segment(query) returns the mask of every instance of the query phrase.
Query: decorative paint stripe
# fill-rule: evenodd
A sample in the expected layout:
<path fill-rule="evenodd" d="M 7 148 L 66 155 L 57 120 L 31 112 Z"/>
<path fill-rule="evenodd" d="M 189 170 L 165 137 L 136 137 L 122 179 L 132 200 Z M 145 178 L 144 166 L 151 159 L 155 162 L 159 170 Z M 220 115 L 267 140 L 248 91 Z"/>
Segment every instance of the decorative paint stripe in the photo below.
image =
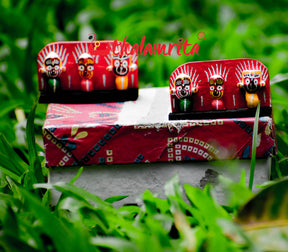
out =
<path fill-rule="evenodd" d="M 134 75 L 132 73 L 131 76 L 132 88 L 134 85 Z"/>
<path fill-rule="evenodd" d="M 203 108 L 203 96 L 201 96 L 201 105 Z"/>
<path fill-rule="evenodd" d="M 122 89 L 123 91 L 124 87 L 125 77 L 121 77 L 121 81 Z"/>
<path fill-rule="evenodd" d="M 56 93 L 56 79 L 53 79 L 53 92 Z"/>
<path fill-rule="evenodd" d="M 81 43 L 82 53 L 85 53 L 85 51 L 83 43 Z M 87 51 L 86 53 L 88 53 Z"/>
<path fill-rule="evenodd" d="M 264 101 L 266 104 L 266 95 L 264 91 L 263 94 Z"/>
<path fill-rule="evenodd" d="M 89 80 L 87 78 L 86 83 L 86 90 L 89 91 Z"/>
<path fill-rule="evenodd" d="M 44 87 L 44 78 L 41 78 L 41 88 L 43 91 Z"/>
<path fill-rule="evenodd" d="M 44 63 L 45 60 L 44 59 L 40 53 L 39 56 L 41 60 L 42 63 Z M 43 66 L 43 64 L 41 64 L 42 68 Z"/>
<path fill-rule="evenodd" d="M 98 64 L 99 56 L 98 54 L 96 57 L 96 64 Z"/>
<path fill-rule="evenodd" d="M 174 97 L 172 101 L 174 102 L 172 102 L 173 106 L 173 109 L 175 109 L 175 99 Z"/>
<path fill-rule="evenodd" d="M 106 87 L 106 75 L 104 73 L 102 76 L 103 82 L 103 86 Z"/>
<path fill-rule="evenodd" d="M 207 72 L 208 71 L 204 71 L 207 77 L 208 82 L 209 80 L 209 76 Z"/>
<path fill-rule="evenodd" d="M 192 82 L 194 82 L 194 79 L 196 75 L 196 71 L 195 69 L 194 74 L 192 78 Z M 191 76 L 191 75 L 190 74 L 190 76 Z"/>
<path fill-rule="evenodd" d="M 208 66 L 209 75 L 212 76 L 213 75 L 210 68 Z M 208 76 L 208 80 L 209 82 L 209 78 Z"/>
<path fill-rule="evenodd" d="M 230 68 L 229 68 L 225 76 L 225 81 L 227 81 L 227 77 L 230 70 Z"/>
<path fill-rule="evenodd" d="M 226 65 L 223 70 L 223 76 L 225 79 L 225 75 L 226 73 L 225 74 L 226 70 Z"/>
<path fill-rule="evenodd" d="M 68 84 L 69 90 L 71 87 L 71 77 L 72 76 L 68 75 Z"/>
<path fill-rule="evenodd" d="M 188 100 L 184 99 L 184 112 L 187 112 L 187 101 Z"/>
<path fill-rule="evenodd" d="M 233 100 L 234 108 L 236 106 L 235 99 L 235 95 L 233 95 Z"/>
<path fill-rule="evenodd" d="M 108 66 L 110 66 L 110 62 L 105 56 L 104 58 Z"/>
<path fill-rule="evenodd" d="M 213 75 L 219 74 L 218 73 L 217 74 L 213 66 L 211 64 L 211 68 L 213 69 Z M 223 73 L 223 75 L 224 75 L 224 74 Z"/>
<path fill-rule="evenodd" d="M 78 63 L 77 57 L 75 53 L 73 51 L 72 53 L 73 55 L 76 63 Z"/>
<path fill-rule="evenodd" d="M 219 100 L 216 100 L 216 110 L 219 110 Z"/>
<path fill-rule="evenodd" d="M 60 48 L 59 55 L 61 56 L 65 56 L 65 53 L 63 54 L 62 55 L 63 47 L 62 45 Z"/>
<path fill-rule="evenodd" d="M 253 104 L 253 98 L 254 94 L 251 94 L 251 96 L 250 103 Z"/>

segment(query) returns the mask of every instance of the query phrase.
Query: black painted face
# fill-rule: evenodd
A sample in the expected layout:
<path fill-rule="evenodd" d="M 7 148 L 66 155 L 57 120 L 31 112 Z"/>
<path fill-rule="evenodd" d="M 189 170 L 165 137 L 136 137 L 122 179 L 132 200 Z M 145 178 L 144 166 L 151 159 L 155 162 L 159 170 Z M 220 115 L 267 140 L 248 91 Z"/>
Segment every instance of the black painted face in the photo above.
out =
<path fill-rule="evenodd" d="M 243 82 L 245 91 L 249 93 L 253 93 L 257 92 L 260 88 L 261 84 L 261 71 L 259 70 L 244 70 L 242 74 L 243 77 L 242 82 Z"/>
<path fill-rule="evenodd" d="M 113 55 L 113 72 L 118 76 L 124 76 L 128 74 L 129 70 L 129 59 L 130 55 L 118 56 L 120 55 Z"/>
<path fill-rule="evenodd" d="M 259 78 L 245 78 L 244 81 L 244 86 L 246 91 L 250 93 L 254 93 L 255 92 L 259 89 L 260 85 L 260 83 Z"/>

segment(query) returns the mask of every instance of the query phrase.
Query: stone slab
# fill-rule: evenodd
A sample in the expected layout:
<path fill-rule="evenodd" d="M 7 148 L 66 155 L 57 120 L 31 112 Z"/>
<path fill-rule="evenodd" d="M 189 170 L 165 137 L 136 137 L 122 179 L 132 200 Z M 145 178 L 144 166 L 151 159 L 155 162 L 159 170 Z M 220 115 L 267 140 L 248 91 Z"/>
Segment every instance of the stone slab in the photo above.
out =
<path fill-rule="evenodd" d="M 74 184 L 78 186 L 105 199 L 112 196 L 121 195 L 129 195 L 129 197 L 115 204 L 117 206 L 124 204 L 132 204 L 139 203 L 139 196 L 147 189 L 164 199 L 164 184 L 176 174 L 179 174 L 180 184 L 189 184 L 196 187 L 203 188 L 209 182 L 215 182 L 218 173 L 236 181 L 240 180 L 241 173 L 244 168 L 246 175 L 246 179 L 247 185 L 249 180 L 250 166 L 250 160 L 231 160 L 229 161 L 197 162 L 176 162 L 172 163 L 164 162 L 145 164 L 100 165 L 85 167 L 81 175 Z M 270 159 L 260 159 L 256 161 L 254 184 L 253 190 L 257 190 L 256 185 L 262 184 L 269 179 L 270 163 Z M 76 174 L 78 170 L 72 167 L 50 169 L 49 183 L 53 184 L 59 182 L 69 182 Z M 217 197 L 220 203 L 225 203 L 225 199 L 220 187 L 216 186 Z M 52 203 L 56 203 L 60 193 L 53 192 Z"/>

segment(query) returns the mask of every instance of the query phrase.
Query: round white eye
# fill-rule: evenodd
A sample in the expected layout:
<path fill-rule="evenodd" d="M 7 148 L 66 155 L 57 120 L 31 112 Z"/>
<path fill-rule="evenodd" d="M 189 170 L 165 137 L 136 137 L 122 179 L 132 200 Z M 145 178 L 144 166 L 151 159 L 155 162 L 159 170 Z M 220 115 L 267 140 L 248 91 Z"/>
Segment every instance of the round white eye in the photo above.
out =
<path fill-rule="evenodd" d="M 223 90 L 223 87 L 221 86 L 217 86 L 217 90 L 219 91 Z"/>
<path fill-rule="evenodd" d="M 250 84 L 250 79 L 248 78 L 246 79 L 245 80 L 245 84 L 248 85 Z"/>
<path fill-rule="evenodd" d="M 185 88 L 185 90 L 189 91 L 190 89 L 188 85 L 186 85 Z"/>
<path fill-rule="evenodd" d="M 115 67 L 119 67 L 120 64 L 119 60 L 116 60 L 114 63 L 114 65 Z"/>
<path fill-rule="evenodd" d="M 92 66 L 88 66 L 88 68 L 86 68 L 90 71 L 93 71 L 94 67 Z"/>
<path fill-rule="evenodd" d="M 52 69 L 52 66 L 50 64 L 49 67 L 48 65 L 46 69 L 49 71 L 53 70 Z"/>
<path fill-rule="evenodd" d="M 54 70 L 59 70 L 60 67 L 58 66 L 53 67 L 56 69 Z"/>
<path fill-rule="evenodd" d="M 183 90 L 182 89 L 181 86 L 178 86 L 177 89 L 179 91 Z"/>
<path fill-rule="evenodd" d="M 210 91 L 214 91 L 214 86 L 210 86 Z"/>
<path fill-rule="evenodd" d="M 121 64 L 125 67 L 129 66 L 128 65 L 128 62 L 126 61 L 125 61 Z"/>
<path fill-rule="evenodd" d="M 81 65 L 78 67 L 79 71 L 84 71 L 85 67 L 82 65 Z"/>
<path fill-rule="evenodd" d="M 258 79 L 254 79 L 254 84 L 257 85 L 258 85 Z"/>

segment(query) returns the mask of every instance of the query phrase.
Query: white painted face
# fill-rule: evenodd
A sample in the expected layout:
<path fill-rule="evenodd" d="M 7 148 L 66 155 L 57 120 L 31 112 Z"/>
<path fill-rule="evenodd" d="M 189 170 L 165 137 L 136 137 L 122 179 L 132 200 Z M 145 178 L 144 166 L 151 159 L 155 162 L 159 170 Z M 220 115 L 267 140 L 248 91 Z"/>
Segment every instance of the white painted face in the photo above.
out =
<path fill-rule="evenodd" d="M 186 74 L 179 74 L 176 78 L 174 84 L 176 92 L 175 93 L 177 98 L 179 99 L 187 97 L 191 95 L 192 95 L 192 91 L 191 80 L 190 76 L 189 76 Z"/>
<path fill-rule="evenodd" d="M 58 77 L 61 73 L 61 64 L 60 57 L 54 52 L 50 52 L 45 59 L 45 68 L 47 77 L 54 78 Z"/>

